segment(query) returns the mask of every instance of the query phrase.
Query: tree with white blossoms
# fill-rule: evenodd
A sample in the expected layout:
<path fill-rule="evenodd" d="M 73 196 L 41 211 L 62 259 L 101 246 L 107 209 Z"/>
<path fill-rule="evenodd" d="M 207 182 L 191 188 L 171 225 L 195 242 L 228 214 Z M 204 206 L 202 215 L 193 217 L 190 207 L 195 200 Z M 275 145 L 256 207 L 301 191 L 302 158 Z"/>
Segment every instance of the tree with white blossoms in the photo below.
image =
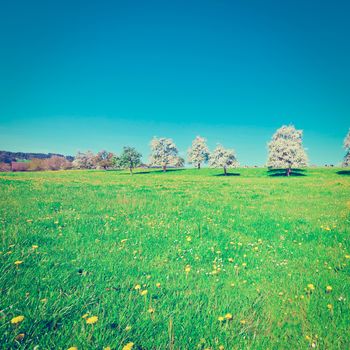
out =
<path fill-rule="evenodd" d="M 209 167 L 218 168 L 223 168 L 224 170 L 224 174 L 226 177 L 227 173 L 227 168 L 234 168 L 239 166 L 239 164 L 237 160 L 235 155 L 235 151 L 230 149 L 226 149 L 221 145 L 219 144 L 211 154 L 209 158 Z"/>
<path fill-rule="evenodd" d="M 308 162 L 307 156 L 302 144 L 302 138 L 303 132 L 302 130 L 298 130 L 292 125 L 286 126 L 284 125 L 275 132 L 271 140 L 268 144 L 269 155 L 268 156 L 267 166 L 270 168 L 279 169 L 285 169 L 285 176 L 290 176 L 292 168 L 297 168 L 306 167 Z"/>
<path fill-rule="evenodd" d="M 178 155 L 178 150 L 175 144 L 172 139 L 168 138 L 158 138 L 154 137 L 150 144 L 151 149 L 150 162 L 150 166 L 161 166 L 165 173 L 167 166 L 173 166 L 177 167 L 183 165 L 183 161 Z"/>
<path fill-rule="evenodd" d="M 350 165 L 350 128 L 348 132 L 348 133 L 344 140 L 344 147 L 346 151 L 346 154 L 344 158 L 343 165 L 345 167 L 349 167 Z"/>
<path fill-rule="evenodd" d="M 206 139 L 199 136 L 198 136 L 193 140 L 192 145 L 188 150 L 188 162 L 195 165 L 199 170 L 201 166 L 201 163 L 207 162 L 209 158 L 209 150 L 206 144 Z"/>
<path fill-rule="evenodd" d="M 179 156 L 177 156 L 176 158 L 175 156 L 174 163 L 172 164 L 171 165 L 177 168 L 181 168 L 185 166 L 185 159 Z"/>
<path fill-rule="evenodd" d="M 73 167 L 80 169 L 94 169 L 95 167 L 95 155 L 90 151 L 85 152 L 87 153 L 79 152 L 78 152 L 72 164 L 73 164 Z"/>

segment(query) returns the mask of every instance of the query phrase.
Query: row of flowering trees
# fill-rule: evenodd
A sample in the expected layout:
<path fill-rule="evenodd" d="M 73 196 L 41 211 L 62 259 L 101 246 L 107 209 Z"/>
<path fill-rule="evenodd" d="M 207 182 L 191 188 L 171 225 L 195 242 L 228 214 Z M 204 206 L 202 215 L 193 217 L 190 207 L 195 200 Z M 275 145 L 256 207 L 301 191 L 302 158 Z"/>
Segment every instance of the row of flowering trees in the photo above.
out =
<path fill-rule="evenodd" d="M 89 151 L 85 153 L 78 152 L 72 164 L 73 167 L 79 169 L 102 169 L 125 168 L 129 169 L 132 175 L 133 169 L 141 165 L 141 159 L 142 155 L 134 148 L 130 147 L 124 147 L 123 151 L 120 156 L 110 152 L 102 151 L 95 155 Z M 188 151 L 188 163 L 195 164 L 199 169 L 202 163 L 208 163 L 210 167 L 220 167 L 224 169 L 224 173 L 227 174 L 227 168 L 239 166 L 234 151 L 226 149 L 219 145 L 215 148 L 214 152 L 210 153 L 204 138 L 197 136 L 193 142 L 191 147 Z M 150 143 L 151 153 L 148 165 L 152 167 L 161 167 L 164 172 L 170 167 L 180 168 L 185 166 L 185 159 L 179 156 L 177 147 L 171 138 L 158 138 L 154 137 Z"/>
<path fill-rule="evenodd" d="M 302 143 L 303 130 L 297 130 L 293 125 L 283 126 L 274 133 L 271 140 L 268 144 L 268 155 L 267 166 L 271 169 L 280 169 L 285 171 L 285 175 L 289 176 L 293 169 L 306 167 L 308 163 L 307 155 Z M 188 161 L 199 169 L 203 163 L 208 163 L 208 166 L 214 168 L 223 168 L 225 176 L 227 174 L 227 168 L 234 168 L 239 166 L 234 149 L 225 149 L 222 145 L 218 145 L 211 154 L 204 138 L 197 136 L 193 141 L 191 146 L 188 151 Z M 176 146 L 171 139 L 163 138 L 154 138 L 151 142 L 151 154 L 150 161 L 152 165 L 162 166 L 164 171 L 166 171 L 167 166 L 182 166 L 184 160 L 178 156 L 178 151 Z M 344 147 L 346 150 L 343 166 L 350 166 L 350 129 L 344 141 Z"/>
<path fill-rule="evenodd" d="M 277 130 L 273 136 L 271 141 L 268 145 L 269 151 L 267 166 L 274 169 L 285 169 L 285 174 L 289 176 L 292 168 L 299 168 L 307 166 L 307 158 L 305 150 L 302 145 L 302 130 L 296 130 L 294 126 L 283 126 Z M 227 169 L 238 167 L 239 163 L 234 150 L 224 148 L 221 144 L 217 145 L 213 152 L 210 152 L 205 139 L 198 135 L 193 141 L 191 146 L 188 151 L 188 162 L 194 165 L 200 170 L 202 163 L 208 163 L 208 166 L 214 168 L 223 168 L 224 174 L 227 175 Z M 176 146 L 171 139 L 161 138 L 154 138 L 151 143 L 151 156 L 150 160 L 152 165 L 162 166 L 165 172 L 168 165 L 175 166 L 180 163 Z"/>
<path fill-rule="evenodd" d="M 23 171 L 70 169 L 116 169 L 125 168 L 129 169 L 132 175 L 133 169 L 141 165 L 141 161 L 142 155 L 134 147 L 124 147 L 122 153 L 118 156 L 112 152 L 102 151 L 95 154 L 89 151 L 85 153 L 78 152 L 73 162 L 68 161 L 66 158 L 56 156 L 46 159 L 33 159 L 29 162 L 25 163 L 17 163 L 12 170 Z M 292 125 L 287 125 L 277 129 L 268 145 L 268 155 L 267 166 L 271 169 L 282 169 L 287 177 L 291 174 L 292 169 L 303 168 L 308 165 L 308 159 L 302 143 L 303 130 L 298 130 Z M 239 166 L 235 151 L 231 149 L 227 149 L 219 144 L 211 153 L 204 138 L 197 136 L 193 141 L 187 153 L 189 163 L 200 169 L 203 164 L 207 163 L 209 167 L 216 168 L 222 168 L 226 176 L 228 168 L 234 168 Z M 148 165 L 154 167 L 160 167 L 165 171 L 170 167 L 183 167 L 185 164 L 185 160 L 179 156 L 177 147 L 171 138 L 155 138 L 151 141 L 150 146 L 151 152 Z M 350 129 L 344 141 L 344 147 L 347 151 L 343 162 L 343 166 L 350 166 Z M 9 165 L 4 163 L 0 163 L 0 171 L 4 171 L 11 170 Z"/>
<path fill-rule="evenodd" d="M 293 169 L 306 167 L 308 164 L 308 159 L 302 143 L 303 130 L 298 130 L 292 125 L 288 125 L 277 129 L 268 145 L 268 155 L 267 166 L 271 169 L 279 169 L 283 170 L 285 175 L 289 176 Z M 188 150 L 188 162 L 196 167 L 200 170 L 202 164 L 207 163 L 210 168 L 222 168 L 226 176 L 227 174 L 227 169 L 238 167 L 239 163 L 234 150 L 225 148 L 221 145 L 217 145 L 213 152 L 210 152 L 205 139 L 198 135 L 193 141 L 191 146 Z M 179 156 L 177 147 L 173 140 L 169 138 L 158 138 L 154 137 L 150 143 L 151 153 L 149 161 L 150 166 L 162 167 L 163 171 L 166 171 L 168 167 L 183 167 L 186 161 Z M 107 153 L 95 164 L 106 165 L 104 168 L 113 166 L 124 168 L 129 168 L 131 173 L 134 168 L 140 165 L 141 161 L 141 154 L 137 152 L 134 148 L 126 147 L 120 157 L 115 156 Z M 78 154 L 74 162 L 75 167 L 85 168 L 89 168 L 89 165 L 85 158 L 90 158 L 94 159 L 92 155 L 88 157 L 88 154 Z M 350 166 L 350 131 L 345 139 L 344 144 L 347 151 L 343 165 Z M 106 158 L 110 162 L 105 163 Z"/>

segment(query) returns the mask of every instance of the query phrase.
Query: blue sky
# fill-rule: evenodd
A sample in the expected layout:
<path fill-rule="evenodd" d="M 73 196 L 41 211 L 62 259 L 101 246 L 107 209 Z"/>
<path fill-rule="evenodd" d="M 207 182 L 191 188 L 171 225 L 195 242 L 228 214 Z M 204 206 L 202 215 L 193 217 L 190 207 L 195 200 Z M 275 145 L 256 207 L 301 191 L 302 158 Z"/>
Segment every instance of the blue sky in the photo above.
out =
<path fill-rule="evenodd" d="M 95 152 L 102 149 L 119 152 L 123 145 L 132 145 L 139 149 L 147 161 L 150 139 L 154 136 L 173 137 L 183 156 L 195 135 L 205 136 L 211 149 L 219 142 L 226 147 L 235 149 L 241 164 L 264 164 L 266 157 L 266 143 L 276 128 L 291 123 L 304 130 L 304 142 L 312 164 L 339 163 L 343 156 L 342 141 L 350 126 L 350 39 L 350 1 L 263 0 L 214 1 L 17 1 L 1 1 L 0 11 L 0 149 L 17 151 L 73 153 L 90 149 Z"/>

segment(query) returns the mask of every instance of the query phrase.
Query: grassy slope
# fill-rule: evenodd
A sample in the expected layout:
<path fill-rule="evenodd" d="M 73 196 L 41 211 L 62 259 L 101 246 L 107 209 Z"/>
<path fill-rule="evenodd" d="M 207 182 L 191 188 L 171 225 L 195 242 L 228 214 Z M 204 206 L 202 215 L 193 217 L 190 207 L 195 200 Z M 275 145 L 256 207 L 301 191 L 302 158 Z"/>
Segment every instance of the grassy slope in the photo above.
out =
<path fill-rule="evenodd" d="M 306 349 L 314 344 L 319 349 L 349 349 L 350 299 L 349 256 L 350 210 L 350 177 L 336 174 L 337 169 L 312 169 L 300 177 L 268 177 L 264 169 L 235 169 L 241 176 L 219 177 L 220 170 L 194 169 L 165 173 L 155 172 L 130 176 L 125 172 L 80 171 L 0 174 L 1 256 L 0 278 L 1 296 L 0 342 L 4 348 L 32 348 L 37 344 L 42 349 L 66 349 L 74 345 L 81 349 L 101 349 L 107 346 L 117 350 L 131 340 L 138 349 L 218 349 L 221 344 L 227 349 Z M 86 313 L 100 317 L 95 325 L 87 325 L 82 316 Z M 16 327 L 8 322 L 16 315 L 25 315 L 24 321 Z M 217 317 L 232 313 L 232 321 L 219 322 Z M 143 297 L 133 287 L 138 284 L 149 293 Z M 21 343 L 13 341 L 18 333 L 26 333 Z M 311 293 L 305 290 L 312 283 L 316 289 Z M 24 261 L 17 269 L 13 263 L 17 260 Z M 324 292 L 328 284 L 333 288 L 331 293 Z M 188 264 L 191 271 L 184 272 Z"/>

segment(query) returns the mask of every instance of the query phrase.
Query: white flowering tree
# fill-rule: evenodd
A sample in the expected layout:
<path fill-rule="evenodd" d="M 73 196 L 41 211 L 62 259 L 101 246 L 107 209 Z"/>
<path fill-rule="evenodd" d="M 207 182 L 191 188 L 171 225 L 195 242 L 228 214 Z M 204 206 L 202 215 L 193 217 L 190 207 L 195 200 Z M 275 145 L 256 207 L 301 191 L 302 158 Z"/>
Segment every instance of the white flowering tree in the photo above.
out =
<path fill-rule="evenodd" d="M 200 168 L 202 163 L 207 162 L 209 158 L 209 150 L 206 144 L 206 139 L 199 136 L 198 136 L 193 140 L 192 145 L 188 150 L 188 162 L 195 165 L 199 170 Z"/>
<path fill-rule="evenodd" d="M 276 131 L 272 137 L 271 141 L 268 144 L 268 148 L 269 152 L 267 164 L 268 167 L 274 169 L 285 169 L 285 176 L 290 176 L 292 168 L 299 168 L 306 167 L 308 162 L 307 156 L 302 144 L 302 140 L 303 130 L 298 130 L 292 125 L 288 126 L 283 126 Z"/>
<path fill-rule="evenodd" d="M 345 167 L 349 167 L 350 165 L 350 128 L 348 132 L 348 133 L 344 140 L 344 147 L 346 151 L 346 154 L 344 158 L 343 165 Z"/>
<path fill-rule="evenodd" d="M 72 164 L 74 168 L 83 169 L 93 169 L 96 167 L 95 162 L 95 155 L 90 151 L 85 152 L 87 153 L 79 152 L 78 152 Z"/>
<path fill-rule="evenodd" d="M 178 150 L 175 144 L 172 139 L 168 138 L 158 138 L 154 137 L 150 144 L 151 149 L 150 162 L 150 166 L 161 166 L 165 173 L 167 166 L 175 166 L 175 167 L 183 165 L 183 161 L 178 155 Z"/>
<path fill-rule="evenodd" d="M 222 145 L 218 145 L 215 149 L 211 154 L 209 158 L 209 167 L 218 168 L 223 168 L 224 170 L 224 175 L 227 175 L 227 168 L 234 168 L 239 166 L 239 164 L 237 160 L 235 155 L 235 151 L 230 149 L 225 149 Z"/>
<path fill-rule="evenodd" d="M 185 162 L 184 158 L 180 157 L 181 156 L 177 156 L 170 162 L 170 166 L 171 165 L 177 168 L 181 168 L 185 166 Z"/>

